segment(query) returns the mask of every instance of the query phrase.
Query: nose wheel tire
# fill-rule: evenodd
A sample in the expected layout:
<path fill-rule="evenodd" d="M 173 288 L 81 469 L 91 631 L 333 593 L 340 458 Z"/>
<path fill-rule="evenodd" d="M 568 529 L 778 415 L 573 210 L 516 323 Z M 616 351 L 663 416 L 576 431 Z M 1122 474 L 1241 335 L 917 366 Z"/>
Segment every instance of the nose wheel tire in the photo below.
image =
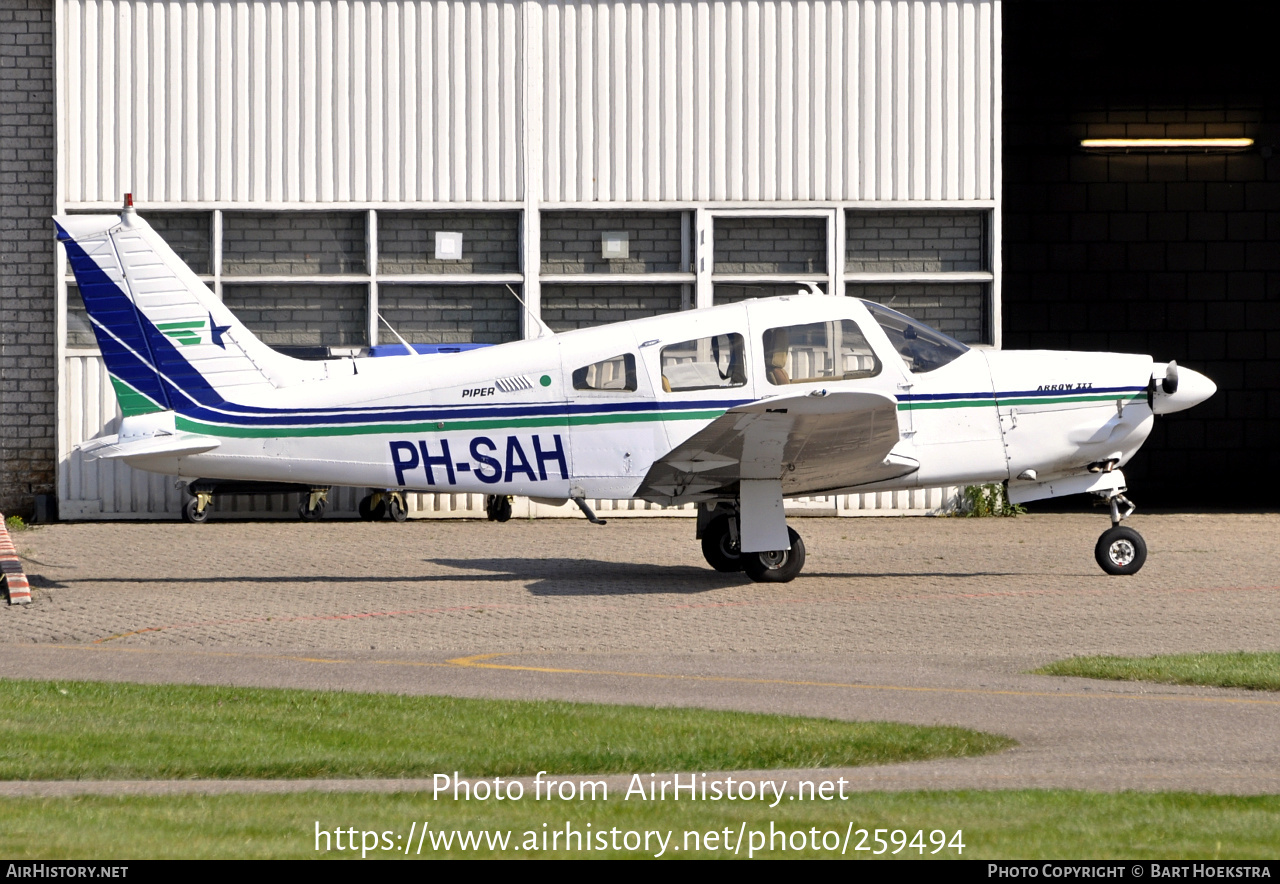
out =
<path fill-rule="evenodd" d="M 185 504 L 182 514 L 184 521 L 195 524 L 203 523 L 207 520 L 210 512 L 210 508 L 207 504 L 202 510 L 199 506 L 199 499 L 193 498 Z"/>
<path fill-rule="evenodd" d="M 704 530 L 701 542 L 703 555 L 709 565 L 719 572 L 731 573 L 743 571 L 743 558 L 730 532 L 730 516 L 722 515 L 712 520 Z"/>
<path fill-rule="evenodd" d="M 1137 531 L 1129 527 L 1117 526 L 1109 529 L 1101 535 L 1095 547 L 1095 557 L 1100 567 L 1107 573 L 1113 575 L 1129 575 L 1137 573 L 1145 562 L 1147 551 L 1145 541 Z"/>
<path fill-rule="evenodd" d="M 791 545 L 789 550 L 748 553 L 742 553 L 743 569 L 749 578 L 756 582 L 782 583 L 791 581 L 800 573 L 805 561 L 805 548 L 802 540 L 794 529 L 788 528 L 788 533 Z"/>

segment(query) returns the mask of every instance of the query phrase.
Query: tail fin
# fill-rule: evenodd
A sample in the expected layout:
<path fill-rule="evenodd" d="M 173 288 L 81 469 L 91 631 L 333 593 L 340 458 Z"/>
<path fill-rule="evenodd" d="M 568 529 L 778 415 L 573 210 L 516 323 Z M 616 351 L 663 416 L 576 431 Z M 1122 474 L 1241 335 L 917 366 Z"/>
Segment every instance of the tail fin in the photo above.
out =
<path fill-rule="evenodd" d="M 125 417 L 162 410 L 186 411 L 191 406 L 216 407 L 230 401 L 245 401 L 249 394 L 326 376 L 324 364 L 299 361 L 270 350 L 233 316 L 148 224 L 129 208 L 122 215 L 58 216 L 54 219 Z"/>

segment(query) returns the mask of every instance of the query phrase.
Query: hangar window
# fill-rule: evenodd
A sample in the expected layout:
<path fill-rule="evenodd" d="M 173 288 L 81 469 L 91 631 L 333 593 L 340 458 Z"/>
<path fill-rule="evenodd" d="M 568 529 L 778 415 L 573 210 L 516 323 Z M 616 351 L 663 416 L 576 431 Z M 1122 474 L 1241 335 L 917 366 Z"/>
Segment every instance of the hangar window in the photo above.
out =
<path fill-rule="evenodd" d="M 603 360 L 575 370 L 572 376 L 574 390 L 605 391 L 637 391 L 636 358 L 629 353 Z"/>
<path fill-rule="evenodd" d="M 663 387 L 667 392 L 736 387 L 746 384 L 744 337 L 738 334 L 731 333 L 687 341 L 663 348 L 661 352 Z"/>
<path fill-rule="evenodd" d="M 880 374 L 881 364 L 855 322 L 848 319 L 768 329 L 763 336 L 766 376 L 771 384 L 778 385 L 866 378 Z"/>

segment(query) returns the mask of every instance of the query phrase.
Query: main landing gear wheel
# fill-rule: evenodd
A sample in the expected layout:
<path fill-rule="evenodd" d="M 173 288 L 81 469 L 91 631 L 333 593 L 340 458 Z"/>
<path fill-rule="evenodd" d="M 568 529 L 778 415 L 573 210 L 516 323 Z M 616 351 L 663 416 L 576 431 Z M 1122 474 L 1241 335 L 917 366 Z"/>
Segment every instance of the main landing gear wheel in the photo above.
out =
<path fill-rule="evenodd" d="M 1145 562 L 1147 551 L 1145 542 L 1139 533 L 1130 527 L 1116 526 L 1104 532 L 1100 537 L 1095 547 L 1095 558 L 1104 571 L 1112 575 L 1131 575 L 1137 573 Z"/>
<path fill-rule="evenodd" d="M 790 583 L 800 572 L 805 562 L 805 548 L 802 540 L 794 529 L 788 528 L 788 533 L 791 545 L 789 550 L 782 550 L 742 554 L 743 569 L 754 582 Z"/>
<path fill-rule="evenodd" d="M 378 495 L 370 494 L 362 498 L 358 504 L 358 512 L 362 520 L 369 521 L 379 521 L 386 515 L 387 507 L 385 495 Z M 376 503 L 374 501 L 375 495 L 378 499 Z"/>
<path fill-rule="evenodd" d="M 704 558 L 716 571 L 728 573 L 743 571 L 743 559 L 736 540 L 731 533 L 731 518 L 727 515 L 722 515 L 713 519 L 704 530 L 701 542 Z"/>
<path fill-rule="evenodd" d="M 203 507 L 200 506 L 200 501 L 198 497 L 194 497 L 186 503 L 183 509 L 182 514 L 184 521 L 195 524 L 203 523 L 208 519 L 210 508 L 207 504 Z"/>

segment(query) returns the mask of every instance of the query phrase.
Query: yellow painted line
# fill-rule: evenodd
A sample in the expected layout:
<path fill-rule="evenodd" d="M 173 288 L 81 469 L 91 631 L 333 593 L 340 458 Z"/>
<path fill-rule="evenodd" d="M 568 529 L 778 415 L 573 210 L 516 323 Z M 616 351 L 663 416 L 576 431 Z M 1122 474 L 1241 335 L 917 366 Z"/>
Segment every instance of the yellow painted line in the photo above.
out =
<path fill-rule="evenodd" d="M 487 662 L 498 658 L 516 656 L 515 652 L 491 653 L 452 658 L 443 662 L 403 660 L 370 660 L 311 657 L 301 655 L 273 654 L 116 647 L 100 645 L 42 645 L 41 648 L 139 654 L 177 654 L 235 659 L 251 659 L 341 665 L 369 665 L 416 668 L 453 668 L 527 672 L 544 674 L 602 676 L 696 682 L 830 688 L 872 691 L 1093 700 L 1097 699 L 1275 706 L 1280 706 L 1280 700 L 1225 697 L 1003 690 L 869 684 L 780 679 L 766 679 L 729 676 L 711 676 L 533 666 Z M 1136 682 L 1116 682 L 1120 684 L 1140 684 Z"/>
<path fill-rule="evenodd" d="M 485 662 L 496 658 L 514 655 L 505 653 L 492 653 L 449 659 L 446 663 L 461 667 L 534 672 L 552 674 L 588 675 L 768 685 L 838 688 L 881 691 L 1057 698 L 1153 700 L 1193 702 L 1248 704 L 1280 706 L 1280 700 L 1261 700 L 1246 698 L 1221 698 L 1167 695 L 1157 696 L 1101 693 L 1097 694 L 1076 693 L 886 685 L 775 679 L 759 679 L 729 676 L 678 675 L 640 672 L 539 667 Z"/>

